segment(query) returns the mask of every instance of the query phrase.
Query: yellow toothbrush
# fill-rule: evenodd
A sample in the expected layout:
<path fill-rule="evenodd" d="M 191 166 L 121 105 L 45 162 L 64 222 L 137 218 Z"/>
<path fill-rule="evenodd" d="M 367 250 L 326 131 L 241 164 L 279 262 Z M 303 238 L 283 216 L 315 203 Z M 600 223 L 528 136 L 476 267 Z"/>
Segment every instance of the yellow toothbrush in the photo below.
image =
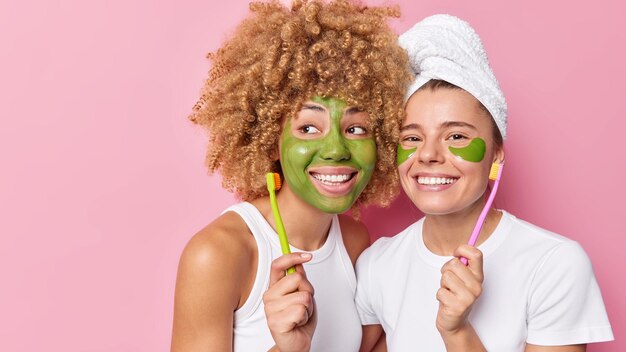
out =
<path fill-rule="evenodd" d="M 289 254 L 291 253 L 288 240 L 280 214 L 278 208 L 277 204 L 275 191 L 281 189 L 281 182 L 279 174 L 275 173 L 267 173 L 266 178 L 267 188 L 269 192 L 271 206 L 275 221 L 277 233 L 279 238 L 282 254 Z M 295 272 L 295 267 L 291 267 L 287 269 L 287 274 L 291 274 Z"/>

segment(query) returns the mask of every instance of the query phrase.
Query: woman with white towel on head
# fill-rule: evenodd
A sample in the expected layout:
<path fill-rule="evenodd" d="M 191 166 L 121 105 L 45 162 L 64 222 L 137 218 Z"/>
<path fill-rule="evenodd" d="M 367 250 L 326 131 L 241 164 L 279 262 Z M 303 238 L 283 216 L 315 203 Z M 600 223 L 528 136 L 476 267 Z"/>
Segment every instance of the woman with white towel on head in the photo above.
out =
<path fill-rule="evenodd" d="M 585 351 L 587 343 L 613 340 L 612 331 L 589 259 L 578 243 L 533 225 L 491 206 L 504 165 L 507 112 L 504 96 L 490 67 L 479 37 L 466 22 L 450 15 L 435 15 L 421 21 L 400 37 L 400 43 L 407 51 L 416 77 L 407 94 L 406 116 L 401 128 L 397 162 L 403 190 L 425 216 L 394 237 L 380 239 L 362 254 L 357 263 L 357 307 L 364 329 L 362 350 L 410 351 Z M 489 187 L 490 179 L 496 181 Z"/>

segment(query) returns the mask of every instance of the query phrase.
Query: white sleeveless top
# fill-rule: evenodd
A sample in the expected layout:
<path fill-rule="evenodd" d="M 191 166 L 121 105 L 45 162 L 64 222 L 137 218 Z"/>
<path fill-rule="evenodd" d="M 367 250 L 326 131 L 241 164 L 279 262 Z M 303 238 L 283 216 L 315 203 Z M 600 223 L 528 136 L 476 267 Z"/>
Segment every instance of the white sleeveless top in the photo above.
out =
<path fill-rule="evenodd" d="M 338 217 L 334 215 L 327 239 L 323 246 L 312 253 L 313 257 L 311 261 L 303 265 L 308 279 L 314 287 L 318 320 L 312 343 L 311 351 L 338 352 L 358 351 L 360 345 L 362 330 L 355 304 L 356 279 L 355 272 L 343 242 Z M 258 248 L 258 265 L 254 284 L 248 298 L 241 308 L 235 311 L 234 323 L 233 352 L 249 351 L 266 351 L 275 345 L 266 322 L 262 297 L 268 287 L 271 262 L 281 255 L 281 251 L 278 236 L 256 207 L 249 203 L 245 202 L 230 207 L 223 212 L 234 211 L 244 220 L 254 237 Z M 292 252 L 305 252 L 292 246 Z"/>

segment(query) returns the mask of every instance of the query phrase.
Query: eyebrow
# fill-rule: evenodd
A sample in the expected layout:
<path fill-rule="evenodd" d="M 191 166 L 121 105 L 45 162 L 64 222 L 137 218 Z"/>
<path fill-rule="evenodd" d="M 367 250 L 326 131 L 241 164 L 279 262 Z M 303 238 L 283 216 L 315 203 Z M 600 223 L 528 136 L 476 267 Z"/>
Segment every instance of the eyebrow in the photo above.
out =
<path fill-rule="evenodd" d="M 441 124 L 440 127 L 444 128 L 457 127 L 462 127 L 469 128 L 474 130 L 478 130 L 477 129 L 474 125 L 464 122 L 458 121 L 446 121 Z M 422 126 L 418 124 L 414 123 L 413 123 L 401 127 L 400 131 L 402 132 L 408 130 L 416 129 L 421 130 Z"/>
<path fill-rule="evenodd" d="M 345 114 L 352 114 L 357 113 L 364 112 L 364 110 L 358 107 L 354 106 L 353 106 L 346 109 Z"/>
<path fill-rule="evenodd" d="M 478 130 L 477 129 L 474 125 L 464 122 L 458 121 L 447 121 L 443 123 L 442 122 L 441 127 L 447 128 L 452 127 L 464 127 L 469 128 L 474 130 Z"/>
<path fill-rule="evenodd" d="M 400 131 L 402 132 L 403 131 L 415 129 L 421 129 L 421 126 L 418 124 L 413 123 L 411 124 L 405 125 L 401 127 Z"/>
<path fill-rule="evenodd" d="M 301 109 L 314 110 L 318 111 L 322 111 L 325 109 L 320 106 L 315 104 L 309 103 L 304 103 Z"/>
<path fill-rule="evenodd" d="M 308 103 L 304 103 L 301 109 L 312 110 L 319 111 L 323 111 L 326 109 L 325 108 L 316 104 Z M 353 114 L 361 112 L 364 112 L 364 110 L 358 107 L 354 106 L 350 107 L 345 110 L 344 114 Z"/>

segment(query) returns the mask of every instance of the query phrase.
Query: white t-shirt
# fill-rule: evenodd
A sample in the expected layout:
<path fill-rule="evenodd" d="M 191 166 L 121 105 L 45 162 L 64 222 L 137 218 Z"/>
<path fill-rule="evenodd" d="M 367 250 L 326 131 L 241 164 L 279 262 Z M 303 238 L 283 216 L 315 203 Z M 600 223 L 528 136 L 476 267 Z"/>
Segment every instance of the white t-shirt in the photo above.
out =
<path fill-rule="evenodd" d="M 358 351 L 361 339 L 362 331 L 354 300 L 356 285 L 355 272 L 343 242 L 338 217 L 334 215 L 326 242 L 318 249 L 312 252 L 313 258 L 303 265 L 308 278 L 315 290 L 316 309 L 318 320 L 311 346 L 311 351 L 328 352 L 343 352 Z M 258 264 L 255 281 L 248 299 L 234 314 L 233 352 L 265 351 L 274 346 L 274 342 L 267 324 L 262 297 L 269 285 L 269 280 L 271 261 L 282 255 L 278 236 L 255 206 L 246 202 L 231 206 L 223 212 L 233 211 L 240 215 L 254 236 L 258 250 Z M 301 250 L 291 246 L 292 252 Z"/>
<path fill-rule="evenodd" d="M 523 351 L 526 343 L 538 345 L 553 346 L 608 341 L 614 339 L 599 289 L 588 257 L 578 243 L 525 222 L 504 211 L 495 232 L 478 248 L 484 253 L 484 275 L 483 292 L 472 308 L 469 319 L 487 351 Z M 435 255 L 424 245 L 422 234 L 423 218 L 392 238 L 381 238 L 362 254 L 357 263 L 357 307 L 363 325 L 381 324 L 386 333 L 388 350 L 393 351 L 445 351 L 444 344 L 435 324 L 438 307 L 436 293 L 440 286 L 440 268 L 453 257 Z"/>

